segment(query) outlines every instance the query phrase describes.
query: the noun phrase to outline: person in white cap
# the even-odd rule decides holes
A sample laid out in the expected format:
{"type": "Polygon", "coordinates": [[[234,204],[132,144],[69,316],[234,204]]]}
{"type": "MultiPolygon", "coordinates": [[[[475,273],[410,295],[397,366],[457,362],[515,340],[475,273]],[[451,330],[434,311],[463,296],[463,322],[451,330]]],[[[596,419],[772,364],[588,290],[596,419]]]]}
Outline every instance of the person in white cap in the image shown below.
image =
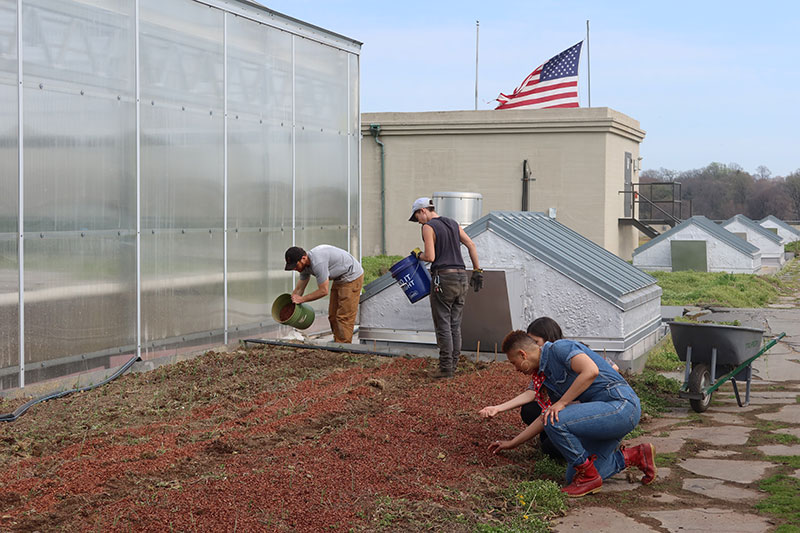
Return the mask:
{"type": "Polygon", "coordinates": [[[468,282],[468,278],[461,252],[461,245],[466,246],[473,266],[473,270],[469,283],[476,292],[483,287],[483,274],[480,268],[476,246],[455,220],[438,215],[431,200],[425,196],[414,201],[409,221],[421,223],[424,252],[416,248],[412,253],[420,260],[430,262],[432,282],[430,300],[439,354],[439,369],[430,375],[435,378],[446,378],[454,376],[460,355],[462,342],[461,325],[468,282]]]}

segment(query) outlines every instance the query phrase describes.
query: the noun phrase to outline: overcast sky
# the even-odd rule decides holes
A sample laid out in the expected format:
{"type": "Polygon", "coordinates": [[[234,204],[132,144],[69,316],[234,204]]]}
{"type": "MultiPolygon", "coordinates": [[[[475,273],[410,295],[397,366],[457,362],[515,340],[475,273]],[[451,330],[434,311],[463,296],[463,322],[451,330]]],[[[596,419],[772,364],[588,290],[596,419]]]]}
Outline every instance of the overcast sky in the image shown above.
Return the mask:
{"type": "MultiPolygon", "coordinates": [[[[800,1],[695,1],[627,2],[549,0],[463,1],[261,0],[269,8],[363,42],[361,58],[361,112],[455,110],[474,109],[476,20],[480,20],[479,109],[493,109],[498,92],[511,92],[535,67],[586,37],[586,19],[590,20],[591,106],[611,107],[638,120],[647,134],[641,148],[644,169],[664,167],[679,170],[703,167],[711,162],[738,163],[750,172],[764,164],[776,175],[785,175],[800,167],[800,36],[800,1]]],[[[588,106],[587,58],[584,46],[579,83],[581,106],[588,106]]]]}

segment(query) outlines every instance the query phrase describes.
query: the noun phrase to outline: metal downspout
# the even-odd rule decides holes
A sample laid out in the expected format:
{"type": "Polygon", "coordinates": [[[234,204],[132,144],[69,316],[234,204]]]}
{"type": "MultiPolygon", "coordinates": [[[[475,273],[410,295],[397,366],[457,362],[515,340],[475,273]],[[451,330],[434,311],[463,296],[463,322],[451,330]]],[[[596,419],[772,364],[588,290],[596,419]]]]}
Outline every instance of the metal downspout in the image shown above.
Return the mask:
{"type": "Polygon", "coordinates": [[[381,254],[386,255],[385,222],[385,147],[383,142],[379,138],[381,128],[380,124],[370,124],[370,132],[373,136],[376,142],[380,147],[381,188],[381,254]]]}

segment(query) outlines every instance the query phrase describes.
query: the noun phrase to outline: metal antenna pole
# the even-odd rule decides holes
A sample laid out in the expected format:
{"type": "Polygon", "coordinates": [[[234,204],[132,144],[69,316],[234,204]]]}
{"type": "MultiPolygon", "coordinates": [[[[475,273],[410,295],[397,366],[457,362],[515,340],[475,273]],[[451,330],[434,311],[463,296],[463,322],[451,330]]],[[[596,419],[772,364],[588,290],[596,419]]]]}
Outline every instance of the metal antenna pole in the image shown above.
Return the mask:
{"type": "Polygon", "coordinates": [[[591,107],[591,76],[590,65],[589,32],[589,21],[587,18],[586,25],[586,41],[587,63],[587,69],[588,91],[588,107],[591,107]]]}
{"type": "Polygon", "coordinates": [[[478,108],[478,67],[479,33],[479,21],[476,20],[476,57],[475,80],[475,98],[474,105],[475,110],[479,109],[478,108]]]}

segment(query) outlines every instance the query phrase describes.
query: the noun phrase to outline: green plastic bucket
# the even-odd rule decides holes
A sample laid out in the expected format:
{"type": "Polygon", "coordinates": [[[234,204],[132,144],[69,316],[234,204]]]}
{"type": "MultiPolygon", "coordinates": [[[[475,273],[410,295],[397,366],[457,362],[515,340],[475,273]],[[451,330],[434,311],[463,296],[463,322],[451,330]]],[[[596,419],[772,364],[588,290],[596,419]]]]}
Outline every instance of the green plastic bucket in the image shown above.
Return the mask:
{"type": "Polygon", "coordinates": [[[272,306],[271,313],[275,321],[284,325],[288,325],[300,329],[306,329],[312,324],[315,318],[315,313],[311,306],[304,304],[294,304],[291,300],[291,294],[282,294],[275,299],[272,306]],[[281,311],[287,306],[295,306],[292,314],[283,320],[281,320],[281,311]]]}

